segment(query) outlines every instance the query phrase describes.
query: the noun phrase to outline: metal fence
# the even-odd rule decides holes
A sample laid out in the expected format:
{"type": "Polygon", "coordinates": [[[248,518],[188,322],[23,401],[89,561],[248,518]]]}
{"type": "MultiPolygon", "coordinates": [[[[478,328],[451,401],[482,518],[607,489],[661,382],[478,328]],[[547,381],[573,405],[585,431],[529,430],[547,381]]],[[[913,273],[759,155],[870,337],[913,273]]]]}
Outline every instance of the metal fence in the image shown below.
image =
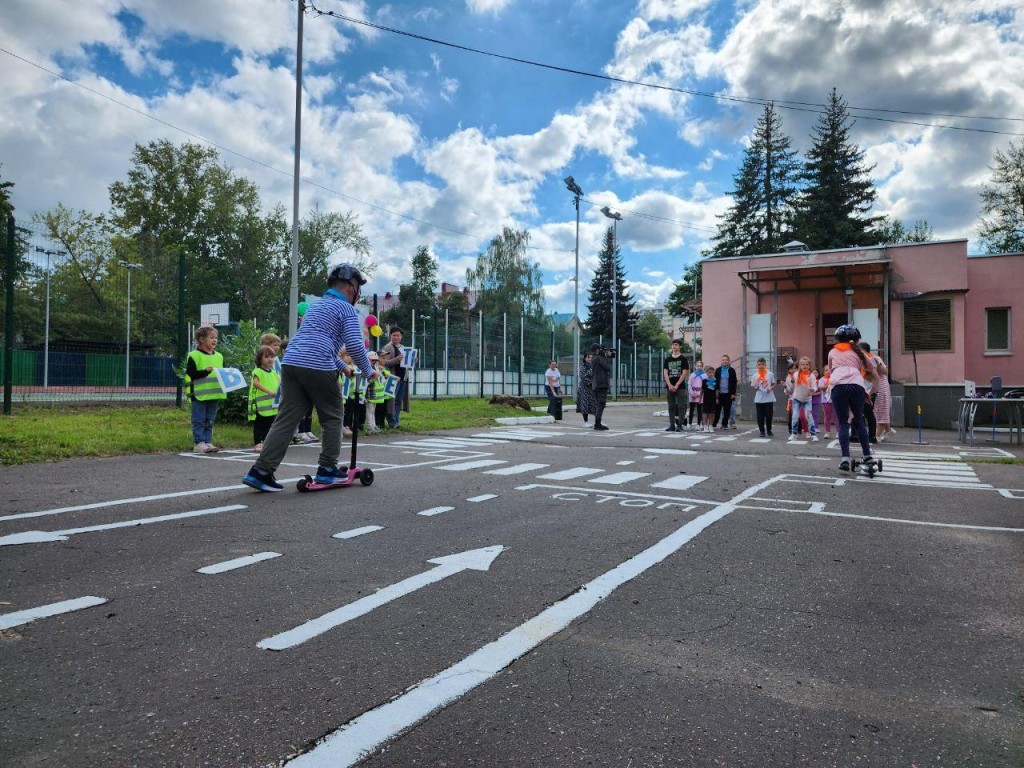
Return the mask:
{"type": "MultiPolygon", "coordinates": [[[[179,275],[180,263],[174,253],[146,252],[138,240],[102,249],[100,253],[49,238],[41,223],[16,221],[12,249],[4,232],[2,309],[4,354],[0,358],[0,377],[4,383],[4,410],[9,413],[11,404],[42,403],[58,404],[120,402],[181,403],[178,350],[192,348],[182,342],[199,317],[184,316],[189,277],[179,275]]],[[[404,344],[418,349],[418,365],[412,377],[414,397],[488,397],[496,393],[543,396],[544,372],[551,359],[558,359],[567,395],[576,393],[573,333],[544,318],[482,315],[479,311],[442,310],[413,316],[412,326],[404,329],[404,344]]],[[[619,397],[641,397],[660,394],[663,349],[641,348],[626,338],[620,339],[615,391],[619,397]]],[[[611,347],[610,340],[581,335],[580,350],[597,341],[611,347]]],[[[220,328],[222,340],[236,331],[237,323],[220,328]]],[[[378,348],[388,340],[386,334],[370,341],[378,348]]],[[[281,303],[287,303],[287,286],[281,286],[281,303]]]]}

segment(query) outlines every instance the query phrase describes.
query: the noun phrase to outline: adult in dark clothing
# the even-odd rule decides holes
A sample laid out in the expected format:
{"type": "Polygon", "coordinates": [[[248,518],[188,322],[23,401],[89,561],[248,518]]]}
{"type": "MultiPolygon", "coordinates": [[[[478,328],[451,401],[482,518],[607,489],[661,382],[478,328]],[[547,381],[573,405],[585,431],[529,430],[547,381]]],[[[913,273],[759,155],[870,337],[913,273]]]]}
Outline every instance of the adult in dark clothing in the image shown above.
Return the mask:
{"type": "Polygon", "coordinates": [[[712,426],[716,427],[721,423],[721,429],[727,429],[729,425],[729,418],[737,390],[738,378],[735,369],[731,367],[729,355],[722,355],[721,364],[716,372],[717,392],[717,408],[712,426]]]}
{"type": "Polygon", "coordinates": [[[589,419],[589,415],[596,414],[597,402],[592,388],[593,382],[593,375],[592,354],[587,352],[583,357],[579,367],[579,380],[576,395],[576,412],[582,414],[585,424],[589,419]]]}
{"type": "Polygon", "coordinates": [[[595,421],[594,430],[605,431],[609,428],[602,423],[602,419],[610,386],[610,360],[602,354],[600,345],[594,343],[590,349],[593,359],[593,378],[592,389],[596,402],[595,421]]]}
{"type": "Polygon", "coordinates": [[[674,339],[671,343],[671,354],[665,358],[663,366],[663,379],[667,389],[667,397],[669,426],[666,431],[683,431],[683,421],[686,416],[689,367],[687,358],[681,354],[682,340],[674,339]]]}

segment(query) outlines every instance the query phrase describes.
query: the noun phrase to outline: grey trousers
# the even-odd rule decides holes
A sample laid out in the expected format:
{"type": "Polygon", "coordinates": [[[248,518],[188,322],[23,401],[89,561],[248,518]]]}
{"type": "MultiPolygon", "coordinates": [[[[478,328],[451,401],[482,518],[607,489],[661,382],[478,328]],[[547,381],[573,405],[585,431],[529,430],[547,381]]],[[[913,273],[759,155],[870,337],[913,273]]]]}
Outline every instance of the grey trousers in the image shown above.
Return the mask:
{"type": "Polygon", "coordinates": [[[315,406],[322,430],[319,464],[325,467],[337,467],[341,447],[343,408],[338,371],[323,371],[283,364],[281,385],[282,396],[280,408],[271,428],[264,441],[264,446],[254,465],[259,469],[272,474],[280,465],[292,440],[296,427],[302,419],[315,406]]]}

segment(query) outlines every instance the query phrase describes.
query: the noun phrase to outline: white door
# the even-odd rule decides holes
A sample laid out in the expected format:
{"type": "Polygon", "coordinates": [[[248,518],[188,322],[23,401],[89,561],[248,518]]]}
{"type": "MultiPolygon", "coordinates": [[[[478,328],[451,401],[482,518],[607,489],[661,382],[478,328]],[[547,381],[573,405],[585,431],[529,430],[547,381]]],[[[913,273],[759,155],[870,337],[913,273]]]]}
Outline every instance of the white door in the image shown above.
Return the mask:
{"type": "Polygon", "coordinates": [[[879,311],[876,307],[866,309],[853,309],[853,323],[859,330],[861,334],[861,340],[869,343],[873,352],[877,352],[879,348],[880,332],[880,320],[879,311]]]}
{"type": "Polygon", "coordinates": [[[756,360],[762,356],[769,362],[769,371],[774,368],[773,330],[771,313],[749,315],[747,322],[747,348],[745,352],[745,364],[743,375],[748,377],[756,368],[756,360]]]}

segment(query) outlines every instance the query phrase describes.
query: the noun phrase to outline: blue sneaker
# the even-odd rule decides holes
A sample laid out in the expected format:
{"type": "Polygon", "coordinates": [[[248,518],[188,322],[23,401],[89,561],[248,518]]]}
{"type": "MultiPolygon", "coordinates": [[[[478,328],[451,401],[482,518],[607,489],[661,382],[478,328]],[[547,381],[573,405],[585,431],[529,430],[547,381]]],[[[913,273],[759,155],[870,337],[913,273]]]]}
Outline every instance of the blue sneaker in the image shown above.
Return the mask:
{"type": "Polygon", "coordinates": [[[319,466],[314,479],[317,483],[324,484],[337,484],[347,480],[348,476],[346,471],[337,467],[331,467],[319,466]]]}
{"type": "Polygon", "coordinates": [[[261,492],[278,492],[283,490],[283,486],[277,482],[273,474],[259,469],[254,465],[243,479],[242,483],[261,492]]]}

